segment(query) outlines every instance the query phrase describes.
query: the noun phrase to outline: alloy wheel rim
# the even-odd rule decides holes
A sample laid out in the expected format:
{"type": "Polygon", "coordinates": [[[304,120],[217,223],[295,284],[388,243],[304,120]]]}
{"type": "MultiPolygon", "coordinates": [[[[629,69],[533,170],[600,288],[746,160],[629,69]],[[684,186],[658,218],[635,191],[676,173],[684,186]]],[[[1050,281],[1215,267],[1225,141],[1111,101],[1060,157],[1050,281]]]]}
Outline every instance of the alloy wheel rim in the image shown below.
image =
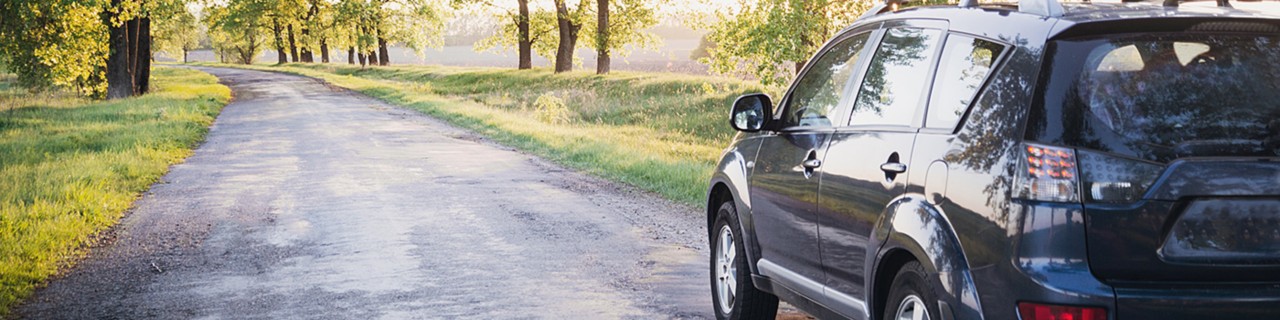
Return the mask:
{"type": "Polygon", "coordinates": [[[716,293],[718,298],[719,306],[723,313],[727,314],[731,312],[736,298],[737,273],[736,264],[736,248],[734,242],[734,236],[732,230],[727,226],[723,226],[718,233],[716,247],[716,263],[714,269],[716,284],[716,293]]]}
{"type": "Polygon", "coordinates": [[[893,319],[900,320],[930,320],[928,312],[923,300],[916,295],[909,295],[904,298],[897,309],[896,315],[893,319]]]}

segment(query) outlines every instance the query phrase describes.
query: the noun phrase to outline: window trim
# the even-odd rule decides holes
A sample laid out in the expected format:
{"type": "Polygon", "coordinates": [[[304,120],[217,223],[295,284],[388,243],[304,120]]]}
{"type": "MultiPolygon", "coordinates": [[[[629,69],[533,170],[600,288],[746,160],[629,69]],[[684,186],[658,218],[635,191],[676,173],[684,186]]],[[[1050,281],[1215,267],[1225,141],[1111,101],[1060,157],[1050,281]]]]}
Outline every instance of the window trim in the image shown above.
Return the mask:
{"type": "MultiPolygon", "coordinates": [[[[978,87],[971,95],[969,102],[961,116],[953,127],[949,129],[944,127],[936,128],[927,127],[927,117],[931,104],[927,104],[921,118],[920,132],[955,135],[962,129],[974,107],[986,91],[991,82],[995,79],[994,75],[1002,72],[1016,48],[1012,43],[966,32],[949,31],[943,40],[943,49],[945,49],[946,41],[954,34],[995,43],[1003,46],[1003,50],[998,55],[994,61],[991,70],[986,76],[978,87]]],[[[937,67],[940,67],[941,56],[939,56],[938,63],[935,67],[928,97],[931,99],[934,85],[937,81],[937,67]]]]}

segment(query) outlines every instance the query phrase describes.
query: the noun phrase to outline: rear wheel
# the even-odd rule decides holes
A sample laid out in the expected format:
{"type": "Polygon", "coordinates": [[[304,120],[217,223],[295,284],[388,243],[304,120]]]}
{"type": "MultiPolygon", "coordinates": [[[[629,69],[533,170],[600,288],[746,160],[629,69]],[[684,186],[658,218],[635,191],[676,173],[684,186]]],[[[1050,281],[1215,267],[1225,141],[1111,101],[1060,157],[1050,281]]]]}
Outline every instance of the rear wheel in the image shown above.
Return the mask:
{"type": "Polygon", "coordinates": [[[776,296],[759,290],[753,285],[741,234],[741,229],[738,225],[733,201],[726,201],[720,205],[711,235],[712,250],[710,260],[713,302],[718,319],[773,319],[777,312],[778,300],[776,296]]]}
{"type": "Polygon", "coordinates": [[[936,299],[925,277],[925,271],[922,265],[915,260],[904,265],[898,272],[893,281],[888,298],[885,304],[886,309],[884,320],[927,320],[940,319],[936,299]]]}

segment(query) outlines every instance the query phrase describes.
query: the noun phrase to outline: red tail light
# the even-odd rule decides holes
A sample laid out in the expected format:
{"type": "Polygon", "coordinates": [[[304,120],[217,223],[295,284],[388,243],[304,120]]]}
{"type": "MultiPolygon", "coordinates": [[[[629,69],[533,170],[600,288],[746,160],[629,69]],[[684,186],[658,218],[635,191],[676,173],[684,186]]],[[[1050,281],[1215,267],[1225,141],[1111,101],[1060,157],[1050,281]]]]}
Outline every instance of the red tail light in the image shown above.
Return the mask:
{"type": "Polygon", "coordinates": [[[1107,320],[1107,312],[1105,308],[1095,307],[1087,307],[1055,305],[1027,302],[1020,302],[1017,307],[1022,320],[1107,320]]]}
{"type": "Polygon", "coordinates": [[[1015,196],[1019,198],[1040,201],[1065,202],[1079,202],[1078,183],[1075,152],[1071,149],[1026,143],[1023,147],[1023,160],[1015,180],[1015,196]]]}

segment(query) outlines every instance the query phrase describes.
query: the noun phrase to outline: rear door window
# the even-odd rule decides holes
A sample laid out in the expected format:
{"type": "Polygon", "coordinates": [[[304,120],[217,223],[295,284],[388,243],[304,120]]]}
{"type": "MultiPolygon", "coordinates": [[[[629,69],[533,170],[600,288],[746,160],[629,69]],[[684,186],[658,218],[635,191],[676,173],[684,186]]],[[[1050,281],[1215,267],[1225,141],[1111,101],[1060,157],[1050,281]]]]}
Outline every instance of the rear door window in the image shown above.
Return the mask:
{"type": "Polygon", "coordinates": [[[942,30],[914,27],[897,27],[888,29],[869,66],[852,111],[850,125],[877,125],[910,126],[930,80],[931,69],[942,30]]]}
{"type": "Polygon", "coordinates": [[[1005,47],[997,43],[960,34],[951,34],[946,40],[927,113],[925,125],[928,128],[954,129],[957,123],[967,110],[980,87],[984,84],[992,69],[1005,47]]]}

